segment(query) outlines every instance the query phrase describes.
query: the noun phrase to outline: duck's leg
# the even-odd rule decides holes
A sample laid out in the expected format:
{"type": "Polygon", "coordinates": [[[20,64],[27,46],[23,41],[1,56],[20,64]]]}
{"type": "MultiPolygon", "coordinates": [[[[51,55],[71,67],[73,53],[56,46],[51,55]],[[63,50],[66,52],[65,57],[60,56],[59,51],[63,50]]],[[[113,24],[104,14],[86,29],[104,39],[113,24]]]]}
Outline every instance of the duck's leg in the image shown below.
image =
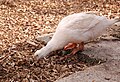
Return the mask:
{"type": "Polygon", "coordinates": [[[77,45],[76,43],[69,43],[66,47],[65,45],[64,50],[73,49],[71,53],[70,54],[65,56],[62,60],[69,58],[73,55],[74,55],[79,51],[83,51],[84,49],[84,42],[81,42],[81,43],[77,45]]]}
{"type": "Polygon", "coordinates": [[[73,54],[73,55],[77,53],[79,51],[83,51],[84,49],[84,42],[80,42],[82,43],[78,44],[78,46],[77,46],[72,50],[71,54],[73,54]]]}
{"type": "Polygon", "coordinates": [[[75,43],[70,43],[64,47],[64,50],[67,50],[76,48],[77,44],[75,43]]]}

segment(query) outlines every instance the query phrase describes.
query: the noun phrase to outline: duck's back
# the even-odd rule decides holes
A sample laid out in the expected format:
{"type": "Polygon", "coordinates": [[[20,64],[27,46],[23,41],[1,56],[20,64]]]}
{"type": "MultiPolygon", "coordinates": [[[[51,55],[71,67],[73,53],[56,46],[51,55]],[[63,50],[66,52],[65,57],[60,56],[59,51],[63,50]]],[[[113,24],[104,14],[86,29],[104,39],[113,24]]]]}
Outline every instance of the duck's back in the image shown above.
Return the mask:
{"type": "Polygon", "coordinates": [[[59,23],[55,34],[57,38],[58,36],[56,35],[60,35],[60,34],[65,36],[70,39],[67,40],[73,41],[71,42],[75,41],[74,42],[86,41],[97,38],[99,36],[104,32],[106,31],[107,27],[108,27],[114,23],[115,21],[116,20],[112,20],[105,18],[107,17],[102,16],[98,16],[94,14],[88,13],[76,13],[78,14],[73,14],[66,17],[62,19],[60,23],[59,23]]]}
{"type": "Polygon", "coordinates": [[[107,23],[107,18],[102,16],[98,16],[94,14],[84,13],[76,13],[78,14],[74,14],[67,16],[61,20],[61,21],[58,25],[57,29],[75,29],[73,30],[78,29],[83,30],[91,28],[93,28],[96,24],[101,23],[107,23]]]}

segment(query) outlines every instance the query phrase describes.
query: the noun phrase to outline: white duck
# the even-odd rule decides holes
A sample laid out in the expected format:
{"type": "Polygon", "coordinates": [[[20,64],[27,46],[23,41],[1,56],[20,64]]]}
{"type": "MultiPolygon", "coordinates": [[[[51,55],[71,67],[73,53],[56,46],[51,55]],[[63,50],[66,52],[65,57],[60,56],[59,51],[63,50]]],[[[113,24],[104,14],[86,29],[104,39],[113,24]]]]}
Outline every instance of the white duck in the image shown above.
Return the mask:
{"type": "Polygon", "coordinates": [[[61,22],[59,23],[55,33],[50,41],[48,42],[46,46],[41,49],[36,51],[34,55],[38,57],[38,58],[42,58],[47,56],[50,52],[60,49],[64,48],[65,50],[69,49],[74,48],[73,52],[71,53],[75,54],[78,50],[83,50],[84,46],[83,48],[84,42],[86,42],[90,40],[94,39],[101,35],[102,33],[106,31],[106,29],[115,23],[120,21],[120,19],[107,19],[106,17],[102,16],[98,16],[94,14],[90,13],[86,13],[82,12],[84,13],[78,13],[67,16],[61,20],[61,22]],[[80,44],[80,46],[77,46],[77,44],[80,44]]]}

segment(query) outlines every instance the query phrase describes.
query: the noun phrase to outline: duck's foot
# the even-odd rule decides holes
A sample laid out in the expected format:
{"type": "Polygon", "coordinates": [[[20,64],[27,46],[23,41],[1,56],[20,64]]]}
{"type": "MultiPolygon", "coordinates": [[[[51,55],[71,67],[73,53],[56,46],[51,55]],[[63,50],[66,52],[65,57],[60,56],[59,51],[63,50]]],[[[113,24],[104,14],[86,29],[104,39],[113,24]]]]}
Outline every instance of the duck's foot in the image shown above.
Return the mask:
{"type": "Polygon", "coordinates": [[[79,51],[83,51],[84,49],[84,42],[81,42],[81,43],[77,45],[76,43],[69,43],[66,47],[65,45],[64,50],[73,49],[71,53],[68,55],[67,55],[63,58],[60,60],[64,60],[71,57],[77,53],[79,51]]]}
{"type": "Polygon", "coordinates": [[[67,50],[75,48],[77,45],[76,43],[70,43],[64,47],[64,50],[67,50]]]}

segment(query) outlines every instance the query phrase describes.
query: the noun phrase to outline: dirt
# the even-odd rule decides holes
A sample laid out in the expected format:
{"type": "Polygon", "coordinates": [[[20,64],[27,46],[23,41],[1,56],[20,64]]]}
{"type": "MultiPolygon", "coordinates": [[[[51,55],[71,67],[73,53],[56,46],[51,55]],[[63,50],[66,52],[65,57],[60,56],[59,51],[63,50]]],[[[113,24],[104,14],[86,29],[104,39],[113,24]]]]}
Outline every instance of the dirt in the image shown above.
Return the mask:
{"type": "MultiPolygon", "coordinates": [[[[75,72],[84,70],[85,69],[90,66],[100,64],[99,61],[104,62],[100,59],[96,59],[88,57],[87,54],[79,53],[78,53],[73,57],[69,59],[60,62],[60,58],[64,57],[63,50],[56,51],[51,53],[51,56],[44,59],[42,59],[38,61],[33,58],[33,55],[36,50],[39,49],[45,45],[43,42],[39,42],[35,40],[35,37],[44,34],[46,34],[54,32],[57,26],[57,25],[62,18],[70,14],[79,12],[88,11],[98,11],[97,15],[103,15],[109,18],[120,17],[120,11],[119,9],[120,5],[120,1],[116,0],[103,0],[105,1],[97,0],[75,0],[77,1],[69,0],[19,0],[0,0],[0,81],[3,82],[17,81],[22,82],[20,81],[27,82],[33,82],[31,81],[40,82],[44,82],[49,81],[47,82],[52,82],[56,80],[67,76],[75,72]],[[77,54],[83,54],[78,59],[77,54]],[[85,60],[83,59],[86,58],[85,60]]],[[[110,29],[109,33],[112,36],[119,38],[120,29],[116,27],[119,30],[110,29]]]]}
{"type": "MultiPolygon", "coordinates": [[[[91,58],[94,58],[103,60],[106,61],[101,63],[103,64],[96,65],[89,67],[82,71],[79,71],[75,73],[70,75],[70,76],[60,79],[54,82],[120,82],[120,64],[119,66],[120,62],[120,41],[116,40],[117,41],[112,41],[110,38],[109,42],[107,39],[107,41],[103,40],[105,41],[102,40],[95,44],[96,43],[91,43],[86,45],[86,49],[82,52],[91,58]]],[[[86,58],[88,57],[84,57],[86,58]]],[[[85,59],[87,60],[89,59],[85,59]]]]}

